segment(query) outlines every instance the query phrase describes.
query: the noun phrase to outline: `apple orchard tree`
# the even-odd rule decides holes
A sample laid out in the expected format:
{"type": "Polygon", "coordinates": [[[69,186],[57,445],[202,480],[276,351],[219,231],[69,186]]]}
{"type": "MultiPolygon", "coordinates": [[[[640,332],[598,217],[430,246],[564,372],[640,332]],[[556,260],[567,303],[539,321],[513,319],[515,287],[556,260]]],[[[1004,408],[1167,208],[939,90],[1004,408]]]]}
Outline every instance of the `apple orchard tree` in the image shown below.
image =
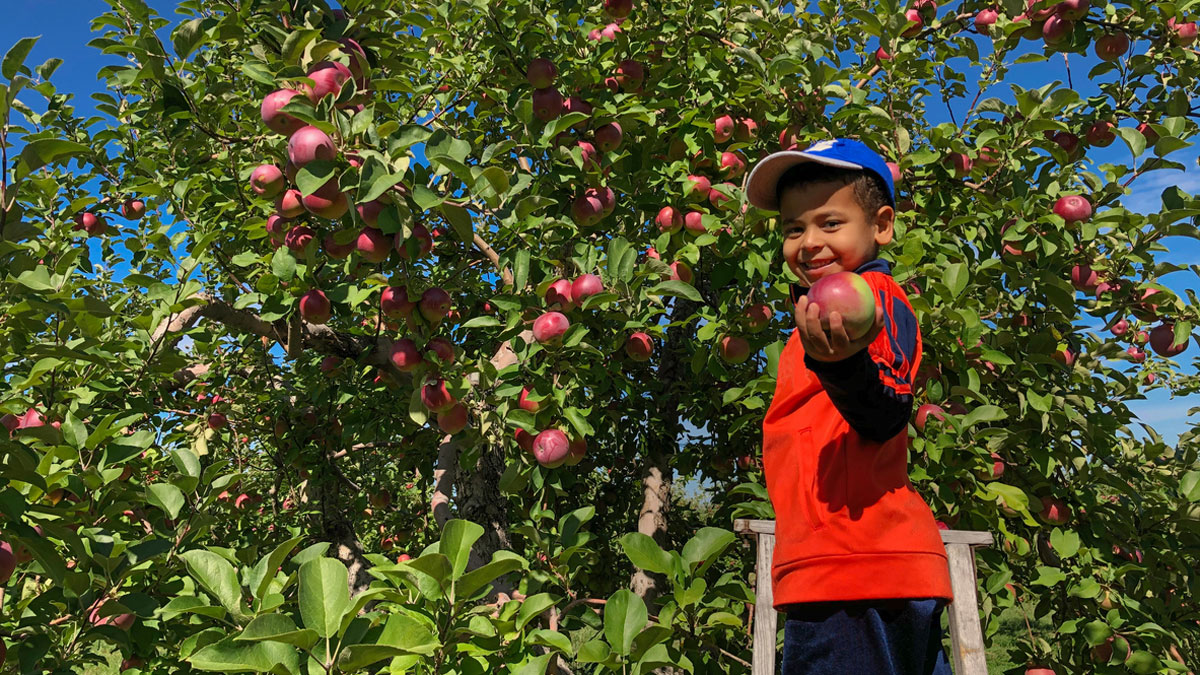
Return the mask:
{"type": "Polygon", "coordinates": [[[1197,315],[1195,297],[1176,297],[1159,278],[1182,268],[1156,261],[1166,237],[1196,237],[1200,200],[1174,187],[1162,192],[1159,212],[1141,215],[1124,206],[1144,175],[1181,166],[1175,157],[1196,133],[1196,3],[1145,2],[833,3],[787,11],[757,2],[438,3],[350,0],[338,11],[317,0],[186,0],[174,25],[137,0],[110,0],[90,46],[122,60],[98,71],[107,87],[86,119],[52,83],[57,60],[25,66],[33,40],[20,40],[3,59],[3,213],[0,217],[0,450],[4,668],[67,673],[118,651],[123,667],[168,672],[651,672],[748,672],[754,553],[731,533],[732,517],[771,517],[758,462],[760,425],[792,322],[774,214],[744,207],[745,170],[766,153],[837,135],[862,138],[896,163],[899,241],[884,252],[919,313],[925,345],[912,443],[911,479],[947,526],[994,532],[998,545],[977,554],[985,625],[994,635],[1001,610],[1019,605],[1030,622],[1010,658],[1056,672],[1184,672],[1200,653],[1200,475],[1193,433],[1170,449],[1155,433],[1135,438],[1128,403],[1155,387],[1191,394],[1200,380],[1179,370],[1197,315]],[[1029,90],[1005,81],[1014,63],[1065,60],[1092,96],[1057,81],[1029,90]],[[698,506],[672,489],[695,477],[713,483],[712,509],[698,506]],[[1128,148],[1130,163],[1096,163],[1097,148],[1128,148]],[[954,103],[962,122],[929,122],[954,103]]]}

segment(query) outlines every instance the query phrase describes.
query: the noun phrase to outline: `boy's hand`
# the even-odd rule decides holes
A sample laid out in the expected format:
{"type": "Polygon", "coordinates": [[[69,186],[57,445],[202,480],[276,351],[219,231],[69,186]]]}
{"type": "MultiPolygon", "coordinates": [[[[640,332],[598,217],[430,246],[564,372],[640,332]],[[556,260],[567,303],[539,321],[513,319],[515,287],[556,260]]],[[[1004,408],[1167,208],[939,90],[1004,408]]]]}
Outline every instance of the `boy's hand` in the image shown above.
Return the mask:
{"type": "Polygon", "coordinates": [[[875,320],[871,329],[862,337],[857,340],[851,340],[847,334],[839,313],[831,312],[829,316],[829,330],[828,335],[822,328],[819,316],[820,308],[814,303],[810,303],[808,297],[801,297],[795,306],[794,316],[805,354],[818,361],[827,362],[841,361],[855,354],[872,343],[884,326],[882,305],[876,302],[875,320]]]}

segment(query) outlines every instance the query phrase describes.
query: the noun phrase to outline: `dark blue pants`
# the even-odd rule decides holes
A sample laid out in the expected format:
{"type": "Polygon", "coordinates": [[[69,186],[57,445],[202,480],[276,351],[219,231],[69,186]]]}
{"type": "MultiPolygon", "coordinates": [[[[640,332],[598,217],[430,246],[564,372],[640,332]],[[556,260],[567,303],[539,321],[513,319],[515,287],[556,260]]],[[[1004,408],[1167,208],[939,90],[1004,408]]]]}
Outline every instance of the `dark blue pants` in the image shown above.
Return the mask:
{"type": "Polygon", "coordinates": [[[789,608],[785,624],[781,675],[951,675],[951,669],[942,644],[941,618],[944,601],[935,599],[881,600],[843,602],[806,603],[789,608]]]}

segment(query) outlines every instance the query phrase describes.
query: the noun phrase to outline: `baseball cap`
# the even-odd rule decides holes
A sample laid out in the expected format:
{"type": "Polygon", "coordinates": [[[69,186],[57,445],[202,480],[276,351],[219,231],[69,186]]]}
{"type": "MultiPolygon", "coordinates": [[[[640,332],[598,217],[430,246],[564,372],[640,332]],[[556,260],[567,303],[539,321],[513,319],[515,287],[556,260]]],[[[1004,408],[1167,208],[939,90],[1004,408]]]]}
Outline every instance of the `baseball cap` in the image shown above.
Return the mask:
{"type": "Polygon", "coordinates": [[[871,171],[878,175],[886,185],[889,204],[895,206],[894,185],[891,172],[883,158],[860,141],[850,139],[839,138],[819,141],[804,150],[786,150],[772,153],[758,163],[748,176],[745,189],[749,202],[760,209],[775,211],[779,210],[776,192],[778,181],[786,171],[794,166],[807,162],[815,162],[830,166],[871,171]]]}

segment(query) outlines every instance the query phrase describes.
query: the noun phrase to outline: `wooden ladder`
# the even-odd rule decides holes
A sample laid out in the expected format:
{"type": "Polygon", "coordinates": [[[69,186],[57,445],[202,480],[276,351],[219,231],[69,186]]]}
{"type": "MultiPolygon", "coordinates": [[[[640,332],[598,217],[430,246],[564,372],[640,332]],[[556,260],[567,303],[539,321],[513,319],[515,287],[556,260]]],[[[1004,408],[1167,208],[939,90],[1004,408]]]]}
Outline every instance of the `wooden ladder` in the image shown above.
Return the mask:
{"type": "MultiPolygon", "coordinates": [[[[947,551],[954,601],[948,607],[954,674],[959,675],[988,675],[976,586],[976,574],[973,547],[993,545],[991,532],[939,530],[947,551]]],[[[754,609],[752,675],[774,675],[776,671],[776,650],[778,613],[774,610],[771,571],[775,540],[775,520],[736,519],[734,523],[734,531],[757,539],[755,605],[754,609]]]]}

